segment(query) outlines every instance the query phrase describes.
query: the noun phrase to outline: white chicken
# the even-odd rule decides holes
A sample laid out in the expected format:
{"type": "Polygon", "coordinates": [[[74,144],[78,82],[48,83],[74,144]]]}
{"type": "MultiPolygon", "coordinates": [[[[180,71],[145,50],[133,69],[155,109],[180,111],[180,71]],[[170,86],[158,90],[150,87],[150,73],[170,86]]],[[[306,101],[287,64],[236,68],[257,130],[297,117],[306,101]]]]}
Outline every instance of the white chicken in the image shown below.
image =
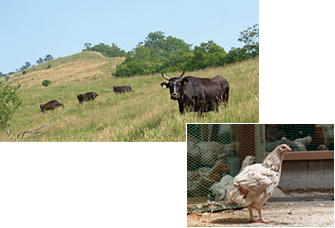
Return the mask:
{"type": "Polygon", "coordinates": [[[233,187],[228,191],[227,196],[227,203],[231,200],[235,201],[236,203],[244,205],[248,207],[250,217],[249,222],[259,222],[268,223],[268,221],[264,220],[261,213],[261,210],[265,202],[269,199],[272,194],[274,190],[278,185],[280,180],[282,164],[284,153],[292,149],[285,144],[283,144],[276,147],[265,159],[262,164],[256,164],[248,166],[238,175],[234,179],[233,187]],[[255,221],[252,210],[253,207],[255,207],[259,215],[259,220],[255,221]]]}

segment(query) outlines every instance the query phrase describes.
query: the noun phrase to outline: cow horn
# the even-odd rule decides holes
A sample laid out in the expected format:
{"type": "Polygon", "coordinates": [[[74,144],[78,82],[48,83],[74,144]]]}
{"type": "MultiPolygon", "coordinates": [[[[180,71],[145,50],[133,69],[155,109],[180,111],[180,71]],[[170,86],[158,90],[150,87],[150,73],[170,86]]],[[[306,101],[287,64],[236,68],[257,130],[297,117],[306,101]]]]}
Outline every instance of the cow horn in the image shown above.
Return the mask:
{"type": "Polygon", "coordinates": [[[181,75],[180,74],[179,79],[182,78],[183,74],[184,76],[185,70],[183,68],[183,71],[181,75]]]}
{"type": "Polygon", "coordinates": [[[169,78],[166,76],[165,76],[163,72],[161,72],[162,76],[167,80],[169,81],[171,79],[169,78]]]}

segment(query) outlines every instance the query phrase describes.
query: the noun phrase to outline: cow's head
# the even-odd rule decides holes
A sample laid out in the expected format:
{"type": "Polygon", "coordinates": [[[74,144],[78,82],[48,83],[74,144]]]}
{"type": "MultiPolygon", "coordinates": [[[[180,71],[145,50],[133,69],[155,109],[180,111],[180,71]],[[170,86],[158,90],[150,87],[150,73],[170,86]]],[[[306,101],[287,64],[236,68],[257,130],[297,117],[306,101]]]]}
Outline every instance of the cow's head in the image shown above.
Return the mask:
{"type": "Polygon", "coordinates": [[[99,96],[97,93],[93,92],[92,97],[94,99],[98,96],[99,96]]]}
{"type": "Polygon", "coordinates": [[[183,86],[187,84],[187,79],[181,79],[183,76],[185,72],[184,70],[181,75],[179,77],[167,78],[169,77],[165,76],[163,72],[162,73],[163,78],[164,78],[169,82],[162,82],[160,85],[164,88],[169,88],[170,92],[171,99],[175,100],[179,100],[177,99],[181,98],[181,91],[183,86]]]}

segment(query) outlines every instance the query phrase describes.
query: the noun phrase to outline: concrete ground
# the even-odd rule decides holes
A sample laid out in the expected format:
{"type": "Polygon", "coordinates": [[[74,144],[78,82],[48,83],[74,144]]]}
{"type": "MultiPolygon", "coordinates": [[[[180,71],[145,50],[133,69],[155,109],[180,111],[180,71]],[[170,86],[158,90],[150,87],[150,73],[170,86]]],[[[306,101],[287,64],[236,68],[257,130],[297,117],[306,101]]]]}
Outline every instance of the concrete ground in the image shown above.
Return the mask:
{"type": "MultiPolygon", "coordinates": [[[[334,189],[324,189],[324,191],[317,190],[317,191],[302,189],[294,191],[282,190],[277,187],[271,197],[262,209],[262,214],[265,220],[272,221],[275,222],[267,224],[261,223],[249,223],[249,213],[247,208],[234,210],[227,210],[216,212],[192,213],[187,215],[187,227],[205,227],[209,226],[214,227],[228,226],[233,227],[270,227],[274,226],[289,227],[334,227],[334,203],[333,199],[334,193],[334,189]]],[[[254,218],[257,220],[259,217],[257,211],[253,209],[254,218]]]]}
{"type": "MultiPolygon", "coordinates": [[[[334,201],[304,201],[300,202],[269,202],[264,205],[262,212],[264,219],[270,221],[276,221],[268,224],[260,223],[249,223],[249,213],[247,208],[240,210],[231,210],[211,213],[207,212],[203,213],[192,213],[187,216],[187,227],[205,227],[209,226],[214,227],[226,226],[233,227],[270,227],[274,226],[289,227],[323,227],[327,226],[334,227],[334,201]]],[[[253,212],[256,220],[259,218],[256,210],[254,208],[253,212]]]]}

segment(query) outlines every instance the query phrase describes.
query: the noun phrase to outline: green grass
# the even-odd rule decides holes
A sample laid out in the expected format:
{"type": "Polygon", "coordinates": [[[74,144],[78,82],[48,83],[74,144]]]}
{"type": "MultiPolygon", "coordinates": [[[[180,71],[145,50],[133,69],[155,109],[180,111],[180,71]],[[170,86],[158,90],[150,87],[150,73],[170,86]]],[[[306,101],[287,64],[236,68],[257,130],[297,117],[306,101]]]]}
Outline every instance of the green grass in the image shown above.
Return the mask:
{"type": "MultiPolygon", "coordinates": [[[[159,141],[186,141],[186,128],[185,123],[251,123],[258,122],[259,112],[259,62],[258,58],[217,68],[213,68],[185,73],[198,77],[212,77],[219,74],[230,82],[230,91],[229,102],[226,108],[221,107],[218,112],[212,112],[204,113],[200,119],[194,111],[180,115],[177,102],[170,100],[168,89],[163,89],[160,85],[164,80],[160,74],[127,78],[114,78],[110,74],[121,59],[106,58],[92,52],[83,52],[76,55],[51,61],[52,68],[45,70],[42,66],[38,65],[41,69],[31,69],[26,75],[13,75],[9,81],[12,84],[23,84],[19,92],[24,103],[19,108],[12,118],[10,130],[14,141],[55,141],[59,142],[110,141],[142,141],[146,142],[159,141]],[[65,108],[60,108],[41,114],[38,105],[54,99],[65,104],[65,108]],[[92,91],[96,92],[100,95],[93,101],[79,104],[76,95],[92,91]],[[112,88],[115,85],[124,85],[131,86],[135,93],[115,95],[112,88]],[[37,128],[43,125],[48,126],[40,130],[41,134],[35,134],[27,133],[23,139],[15,136],[21,132],[37,128]],[[42,87],[42,82],[48,72],[55,79],[50,87],[42,87]]],[[[0,141],[7,141],[7,135],[4,131],[0,131],[0,141]]],[[[169,78],[181,73],[165,73],[169,78]]]]}

